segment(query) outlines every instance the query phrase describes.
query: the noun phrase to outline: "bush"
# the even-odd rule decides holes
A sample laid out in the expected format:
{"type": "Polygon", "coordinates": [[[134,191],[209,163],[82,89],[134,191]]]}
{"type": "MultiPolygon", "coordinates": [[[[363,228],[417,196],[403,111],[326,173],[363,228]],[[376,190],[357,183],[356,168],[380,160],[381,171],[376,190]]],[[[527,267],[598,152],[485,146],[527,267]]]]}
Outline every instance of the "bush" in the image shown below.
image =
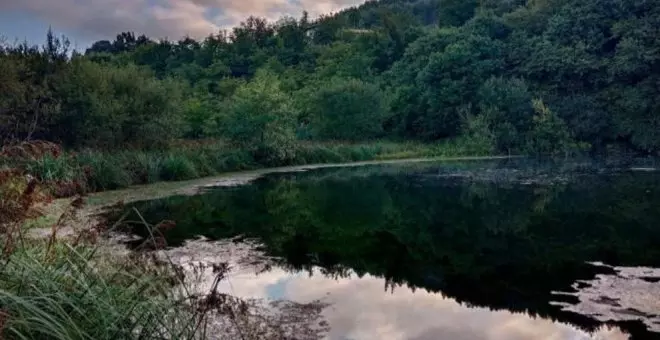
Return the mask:
{"type": "Polygon", "coordinates": [[[79,168],[75,166],[75,162],[72,157],[47,155],[41,157],[27,161],[25,167],[27,172],[43,181],[73,181],[81,177],[79,168]]]}
{"type": "Polygon", "coordinates": [[[508,152],[515,151],[519,151],[525,143],[524,135],[531,128],[532,122],[532,117],[534,113],[532,106],[532,97],[525,82],[520,79],[509,79],[497,77],[493,77],[488,80],[482,85],[477,94],[478,112],[484,117],[478,119],[484,119],[492,132],[497,151],[503,151],[508,152]]]}
{"type": "MultiPolygon", "coordinates": [[[[40,189],[37,180],[33,181],[17,190],[11,190],[18,195],[6,195],[4,177],[0,176],[0,238],[0,304],[0,339],[56,339],[60,340],[127,339],[191,339],[200,333],[197,326],[204,321],[206,312],[191,308],[196,301],[185,293],[175,267],[171,263],[137,253],[129,257],[115,256],[96,244],[100,229],[85,229],[71,239],[58,238],[57,231],[71,221],[84,201],[80,198],[74,200],[59,219],[48,238],[43,240],[24,237],[22,227],[29,217],[29,212],[37,202],[35,195],[40,189]],[[21,212],[15,213],[7,220],[2,212],[6,202],[21,212]]],[[[154,227],[147,225],[152,231],[167,224],[161,224],[154,227]]],[[[154,245],[159,244],[153,237],[148,240],[154,245]]],[[[24,176],[14,177],[19,182],[24,176]]]]}
{"type": "Polygon", "coordinates": [[[301,107],[305,117],[309,117],[309,128],[313,137],[320,139],[363,140],[379,137],[383,132],[383,122],[387,115],[386,107],[382,91],[376,85],[353,79],[343,79],[335,78],[327,82],[313,85],[313,89],[307,89],[299,94],[301,107]]]}
{"type": "Polygon", "coordinates": [[[250,152],[243,150],[231,150],[212,154],[211,156],[212,165],[217,172],[229,171],[244,170],[250,169],[258,167],[255,160],[250,152]]]}
{"type": "Polygon", "coordinates": [[[468,113],[464,115],[464,130],[463,135],[459,138],[461,146],[475,154],[491,154],[495,151],[497,139],[491,128],[489,120],[487,116],[483,114],[476,116],[468,113]]]}
{"type": "Polygon", "coordinates": [[[182,102],[182,85],[171,80],[158,80],[147,71],[134,65],[116,66],[98,64],[84,59],[74,59],[71,63],[70,72],[63,74],[58,82],[57,93],[61,99],[61,113],[54,123],[59,126],[66,126],[66,129],[52,129],[54,139],[59,140],[72,147],[92,147],[98,149],[109,149],[127,145],[145,148],[152,148],[161,146],[180,134],[182,102]]]}
{"type": "Polygon", "coordinates": [[[160,180],[161,158],[163,157],[161,153],[135,152],[128,152],[118,157],[119,161],[124,165],[124,169],[128,171],[128,175],[131,180],[131,184],[145,184],[154,183],[160,180]]]}
{"type": "Polygon", "coordinates": [[[555,114],[544,104],[542,100],[536,99],[533,103],[536,114],[533,119],[533,127],[528,136],[527,151],[533,154],[541,154],[552,155],[567,154],[575,150],[577,146],[570,133],[564,121],[555,114]]]}
{"type": "MultiPolygon", "coordinates": [[[[9,316],[4,321],[2,332],[3,338],[28,339],[147,339],[158,339],[167,334],[171,337],[191,338],[195,325],[174,321],[172,317],[176,302],[167,291],[168,287],[163,284],[163,279],[130,266],[125,267],[100,263],[103,259],[95,258],[96,249],[78,246],[71,248],[64,245],[53,245],[49,252],[45,246],[21,247],[12,254],[3,269],[3,274],[0,280],[0,303],[3,307],[3,314],[9,316]]],[[[184,315],[183,310],[177,310],[177,316],[184,315]]]]}
{"type": "Polygon", "coordinates": [[[173,181],[193,179],[199,177],[199,175],[192,161],[180,154],[173,154],[166,157],[162,162],[160,175],[163,180],[169,181],[173,181]]]}
{"type": "Polygon", "coordinates": [[[133,183],[128,171],[123,167],[124,164],[119,156],[111,156],[106,154],[91,152],[84,152],[76,157],[77,162],[86,176],[88,188],[92,191],[112,190],[127,187],[133,183]]]}

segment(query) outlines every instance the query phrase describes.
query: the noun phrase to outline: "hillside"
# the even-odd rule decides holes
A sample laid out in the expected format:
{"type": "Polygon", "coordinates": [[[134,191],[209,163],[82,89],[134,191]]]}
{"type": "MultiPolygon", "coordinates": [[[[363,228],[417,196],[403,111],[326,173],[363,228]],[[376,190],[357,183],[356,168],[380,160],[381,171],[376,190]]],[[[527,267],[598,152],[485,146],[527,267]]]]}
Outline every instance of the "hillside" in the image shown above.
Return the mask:
{"type": "Polygon", "coordinates": [[[660,42],[656,39],[660,29],[660,7],[647,0],[519,0],[501,1],[419,0],[401,1],[373,1],[317,20],[285,18],[275,23],[252,17],[229,32],[221,32],[202,40],[158,41],[124,32],[113,41],[98,41],[83,55],[69,56],[61,40],[51,36],[45,49],[6,46],[2,51],[0,70],[7,91],[0,92],[0,133],[7,141],[34,138],[52,140],[74,148],[91,147],[113,148],[125,144],[156,145],[164,138],[218,138],[253,146],[263,131],[279,131],[261,145],[261,154],[299,140],[331,140],[406,139],[433,141],[450,138],[497,154],[502,152],[560,154],[583,150],[598,152],[633,151],[639,153],[657,153],[660,148],[660,42]],[[127,82],[141,86],[126,93],[127,82]],[[68,126],[66,134],[55,126],[68,126]]]}

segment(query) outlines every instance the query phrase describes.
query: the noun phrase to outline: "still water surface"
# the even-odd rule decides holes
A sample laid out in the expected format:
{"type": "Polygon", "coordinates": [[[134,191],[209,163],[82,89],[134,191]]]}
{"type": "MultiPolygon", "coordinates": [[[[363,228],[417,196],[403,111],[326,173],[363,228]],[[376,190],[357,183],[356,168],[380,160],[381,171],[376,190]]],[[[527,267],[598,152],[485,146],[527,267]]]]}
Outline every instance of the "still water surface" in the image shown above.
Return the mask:
{"type": "MultiPolygon", "coordinates": [[[[576,339],[657,339],[660,291],[655,267],[660,267],[660,174],[647,165],[558,162],[493,161],[375,165],[351,168],[337,168],[268,175],[243,185],[206,188],[196,196],[178,196],[132,204],[150,221],[175,220],[178,226],[167,233],[168,244],[175,248],[201,235],[215,241],[241,236],[259,241],[258,251],[270,257],[268,267],[256,270],[254,264],[232,257],[210,260],[230,262],[232,270],[219,289],[239,297],[306,302],[320,300],[329,303],[322,313],[329,326],[328,339],[455,339],[459,340],[576,339]],[[638,275],[616,274],[621,267],[629,271],[640,265],[649,267],[638,275]],[[557,292],[578,292],[591,286],[591,295],[565,296],[557,292]],[[602,262],[612,268],[587,262],[602,262]]],[[[241,242],[223,242],[225,249],[241,242]]]]}

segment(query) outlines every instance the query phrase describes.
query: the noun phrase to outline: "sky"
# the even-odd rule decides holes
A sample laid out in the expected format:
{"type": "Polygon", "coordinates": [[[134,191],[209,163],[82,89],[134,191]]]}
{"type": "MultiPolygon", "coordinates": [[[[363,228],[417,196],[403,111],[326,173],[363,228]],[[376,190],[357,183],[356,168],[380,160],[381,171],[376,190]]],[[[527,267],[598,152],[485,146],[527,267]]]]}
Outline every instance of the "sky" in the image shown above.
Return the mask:
{"type": "Polygon", "coordinates": [[[40,43],[44,41],[46,32],[50,26],[56,33],[66,35],[71,41],[73,46],[80,49],[88,47],[92,42],[103,39],[112,39],[120,32],[129,31],[155,38],[178,39],[186,35],[195,38],[202,38],[221,29],[230,28],[238,24],[248,16],[253,15],[275,21],[285,15],[299,17],[305,9],[312,17],[332,12],[364,2],[364,0],[0,0],[0,39],[11,42],[15,40],[26,40],[31,43],[40,43]]]}

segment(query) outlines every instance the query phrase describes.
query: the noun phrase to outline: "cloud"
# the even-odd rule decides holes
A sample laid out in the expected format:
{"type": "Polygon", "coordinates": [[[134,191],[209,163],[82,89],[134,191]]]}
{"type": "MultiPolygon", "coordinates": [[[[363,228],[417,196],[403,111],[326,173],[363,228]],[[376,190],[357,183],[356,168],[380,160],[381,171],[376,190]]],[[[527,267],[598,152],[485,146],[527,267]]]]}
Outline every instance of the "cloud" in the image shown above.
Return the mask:
{"type": "MultiPolygon", "coordinates": [[[[252,258],[230,248],[212,256],[213,262],[221,261],[229,263],[232,269],[218,287],[218,291],[248,299],[285,300],[303,303],[319,300],[331,304],[323,312],[323,316],[330,326],[328,340],[346,339],[365,340],[369,339],[416,340],[450,339],[465,340],[524,340],[528,339],[551,340],[619,340],[628,339],[627,335],[617,328],[602,328],[590,334],[566,324],[546,319],[531,317],[522,313],[512,313],[504,310],[496,311],[485,308],[472,308],[444,296],[422,290],[413,291],[405,287],[398,287],[392,291],[385,291],[385,280],[370,275],[348,278],[332,278],[324,276],[317,268],[312,275],[305,272],[291,273],[277,267],[256,276],[252,258]],[[238,260],[243,257],[249,260],[238,260]]],[[[209,267],[202,274],[198,292],[208,292],[214,282],[216,276],[209,267]]],[[[181,258],[182,263],[205,262],[206,256],[181,258]]]]}
{"type": "Polygon", "coordinates": [[[623,340],[629,337],[618,328],[602,328],[590,334],[564,323],[502,310],[497,311],[486,308],[472,308],[445,296],[420,289],[414,291],[404,286],[397,287],[393,290],[386,290],[385,280],[371,275],[356,276],[354,272],[347,278],[326,277],[318,267],[311,272],[291,272],[275,266],[263,273],[264,264],[271,264],[258,249],[258,242],[241,243],[225,240],[211,243],[196,241],[188,242],[185,246],[168,250],[169,258],[195,274],[185,276],[197,284],[187,286],[192,290],[199,293],[209,292],[215,285],[216,274],[211,265],[201,270],[193,264],[204,263],[227,263],[230,269],[216,287],[220,293],[225,293],[247,299],[257,299],[261,301],[286,300],[301,303],[320,301],[330,304],[321,313],[330,326],[328,340],[350,339],[357,340],[383,339],[394,340],[424,340],[445,339],[468,340],[524,340],[528,339],[549,340],[623,340]]]}
{"type": "Polygon", "coordinates": [[[233,27],[250,15],[264,17],[273,21],[285,15],[298,17],[305,9],[312,17],[362,3],[362,0],[191,0],[17,0],[0,0],[0,11],[13,11],[26,13],[38,17],[58,30],[73,32],[79,36],[97,39],[114,37],[119,32],[130,31],[156,38],[166,37],[176,39],[185,35],[200,38],[223,29],[233,27]]]}
{"type": "MultiPolygon", "coordinates": [[[[331,304],[323,313],[330,326],[329,339],[402,339],[421,340],[444,339],[473,340],[522,340],[529,339],[552,340],[590,340],[594,339],[619,340],[627,339],[626,335],[617,328],[603,328],[591,335],[566,324],[506,311],[493,311],[486,308],[470,308],[442,295],[419,290],[414,292],[405,287],[398,287],[392,292],[384,292],[385,283],[383,279],[367,275],[350,279],[336,279],[325,277],[317,270],[311,277],[306,273],[293,274],[277,268],[257,276],[249,269],[233,264],[234,271],[228,275],[228,280],[221,283],[219,290],[246,298],[285,299],[303,303],[320,299],[331,304]]],[[[202,291],[207,291],[215,276],[209,273],[206,285],[202,291]]]]}

